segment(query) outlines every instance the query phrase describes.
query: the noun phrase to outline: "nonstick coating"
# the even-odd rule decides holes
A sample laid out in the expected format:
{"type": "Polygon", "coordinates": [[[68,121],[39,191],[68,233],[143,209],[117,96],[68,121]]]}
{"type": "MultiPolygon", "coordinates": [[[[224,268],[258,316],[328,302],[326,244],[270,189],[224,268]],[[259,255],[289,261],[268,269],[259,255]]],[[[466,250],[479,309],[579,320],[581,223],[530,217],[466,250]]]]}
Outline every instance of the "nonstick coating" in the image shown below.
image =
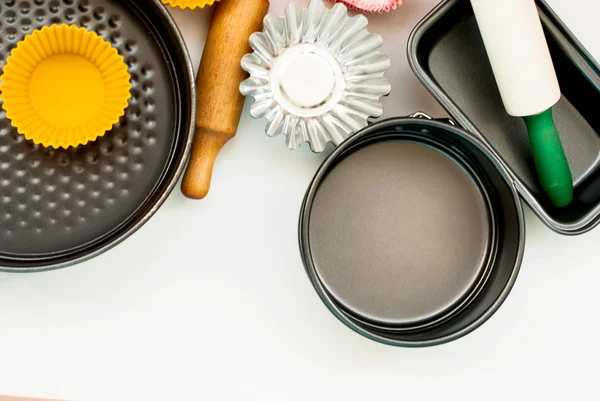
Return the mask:
{"type": "Polygon", "coordinates": [[[388,344],[406,346],[423,346],[439,344],[458,338],[479,326],[494,313],[507,296],[516,278],[522,258],[525,236],[522,207],[508,173],[489,150],[472,135],[454,126],[436,121],[411,118],[397,118],[379,122],[357,133],[337,148],[321,166],[307,192],[300,215],[300,249],[309,278],[324,303],[343,323],[364,336],[388,344]]]}
{"type": "Polygon", "coordinates": [[[475,178],[465,167],[439,149],[418,142],[402,141],[383,141],[353,151],[337,163],[320,185],[312,206],[309,236],[314,264],[322,283],[339,303],[362,319],[379,325],[411,327],[419,326],[448,314],[465,300],[484,276],[489,257],[493,232],[489,202],[475,178]]]}
{"type": "Polygon", "coordinates": [[[34,269],[58,267],[88,257],[118,242],[145,222],[172,189],[187,153],[194,111],[193,74],[185,46],[176,27],[165,9],[158,1],[63,0],[5,1],[0,2],[0,66],[4,66],[11,51],[25,35],[42,26],[64,23],[82,26],[97,33],[110,42],[123,55],[131,73],[132,95],[126,114],[116,126],[103,137],[92,143],[67,150],[44,148],[24,139],[11,125],[3,109],[0,114],[0,267],[7,269],[34,269]]]}

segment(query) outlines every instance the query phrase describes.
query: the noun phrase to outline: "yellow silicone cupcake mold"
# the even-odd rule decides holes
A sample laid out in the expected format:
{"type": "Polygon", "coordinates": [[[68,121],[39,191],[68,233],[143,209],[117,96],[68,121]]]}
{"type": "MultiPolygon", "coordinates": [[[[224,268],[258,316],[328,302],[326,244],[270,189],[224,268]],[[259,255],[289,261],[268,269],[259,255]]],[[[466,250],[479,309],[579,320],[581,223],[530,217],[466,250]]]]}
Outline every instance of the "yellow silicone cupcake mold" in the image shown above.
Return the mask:
{"type": "Polygon", "coordinates": [[[48,147],[59,148],[75,147],[97,139],[118,122],[128,105],[131,86],[126,64],[115,48],[95,33],[73,25],[54,25],[36,30],[19,43],[8,58],[1,77],[0,94],[6,115],[18,132],[35,143],[48,147]]]}
{"type": "Polygon", "coordinates": [[[216,1],[220,0],[162,0],[163,4],[173,7],[178,7],[183,9],[186,8],[194,9],[195,8],[201,8],[212,5],[216,1]]]}

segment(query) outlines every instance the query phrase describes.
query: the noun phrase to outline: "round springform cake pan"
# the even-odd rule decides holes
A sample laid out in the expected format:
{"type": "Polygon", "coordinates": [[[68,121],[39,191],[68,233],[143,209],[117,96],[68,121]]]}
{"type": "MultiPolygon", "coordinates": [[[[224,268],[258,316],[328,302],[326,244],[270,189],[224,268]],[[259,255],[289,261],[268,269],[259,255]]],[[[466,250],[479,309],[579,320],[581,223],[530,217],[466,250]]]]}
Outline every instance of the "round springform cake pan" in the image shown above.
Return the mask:
{"type": "Polygon", "coordinates": [[[490,151],[470,133],[448,123],[423,118],[392,118],[369,126],[342,143],[323,163],[309,187],[301,210],[299,229],[301,254],[308,276],[321,299],[336,317],[359,334],[383,343],[401,346],[426,346],[444,343],[458,338],[477,328],[497,310],[509,293],[518,274],[523,254],[525,232],[522,207],[510,176],[490,151]]]}

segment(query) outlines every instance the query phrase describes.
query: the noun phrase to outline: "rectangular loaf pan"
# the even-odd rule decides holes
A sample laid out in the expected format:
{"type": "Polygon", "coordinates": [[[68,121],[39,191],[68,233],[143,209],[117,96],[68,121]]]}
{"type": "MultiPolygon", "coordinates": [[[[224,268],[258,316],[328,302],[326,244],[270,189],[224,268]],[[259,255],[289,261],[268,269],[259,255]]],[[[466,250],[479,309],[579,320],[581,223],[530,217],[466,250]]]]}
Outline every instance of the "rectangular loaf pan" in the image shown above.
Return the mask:
{"type": "Polygon", "coordinates": [[[555,120],[572,170],[575,188],[574,202],[567,208],[555,208],[545,196],[538,182],[529,146],[527,130],[522,119],[509,116],[503,106],[469,0],[445,0],[424,18],[412,32],[408,45],[408,56],[411,67],[416,75],[459,125],[481,137],[508,169],[522,198],[548,227],[561,234],[574,235],[589,231],[600,223],[600,113],[597,109],[600,104],[600,69],[598,65],[544,1],[537,0],[538,7],[563,95],[559,103],[553,108],[555,120]]]}

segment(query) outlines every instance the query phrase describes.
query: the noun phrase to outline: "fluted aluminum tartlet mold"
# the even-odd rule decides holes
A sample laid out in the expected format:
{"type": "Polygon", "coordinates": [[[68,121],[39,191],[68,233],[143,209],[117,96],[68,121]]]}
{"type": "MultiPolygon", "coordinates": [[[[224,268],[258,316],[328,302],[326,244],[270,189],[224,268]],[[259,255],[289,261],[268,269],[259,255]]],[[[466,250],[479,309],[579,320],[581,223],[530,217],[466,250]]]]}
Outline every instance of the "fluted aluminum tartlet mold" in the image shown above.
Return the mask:
{"type": "Polygon", "coordinates": [[[283,133],[287,136],[287,148],[296,149],[308,142],[312,151],[322,152],[330,141],[337,146],[350,135],[368,125],[368,118],[381,116],[384,110],[379,98],[390,94],[391,84],[384,74],[390,66],[390,59],[379,51],[383,41],[381,36],[367,31],[368,20],[364,15],[349,16],[347,6],[338,3],[329,10],[321,0],[311,0],[306,9],[292,2],[287,6],[283,18],[270,14],[264,18],[264,32],[254,32],[250,38],[250,45],[253,51],[242,58],[241,65],[251,76],[240,84],[240,93],[255,98],[249,112],[253,118],[263,118],[267,119],[266,134],[272,137],[283,133]]]}

